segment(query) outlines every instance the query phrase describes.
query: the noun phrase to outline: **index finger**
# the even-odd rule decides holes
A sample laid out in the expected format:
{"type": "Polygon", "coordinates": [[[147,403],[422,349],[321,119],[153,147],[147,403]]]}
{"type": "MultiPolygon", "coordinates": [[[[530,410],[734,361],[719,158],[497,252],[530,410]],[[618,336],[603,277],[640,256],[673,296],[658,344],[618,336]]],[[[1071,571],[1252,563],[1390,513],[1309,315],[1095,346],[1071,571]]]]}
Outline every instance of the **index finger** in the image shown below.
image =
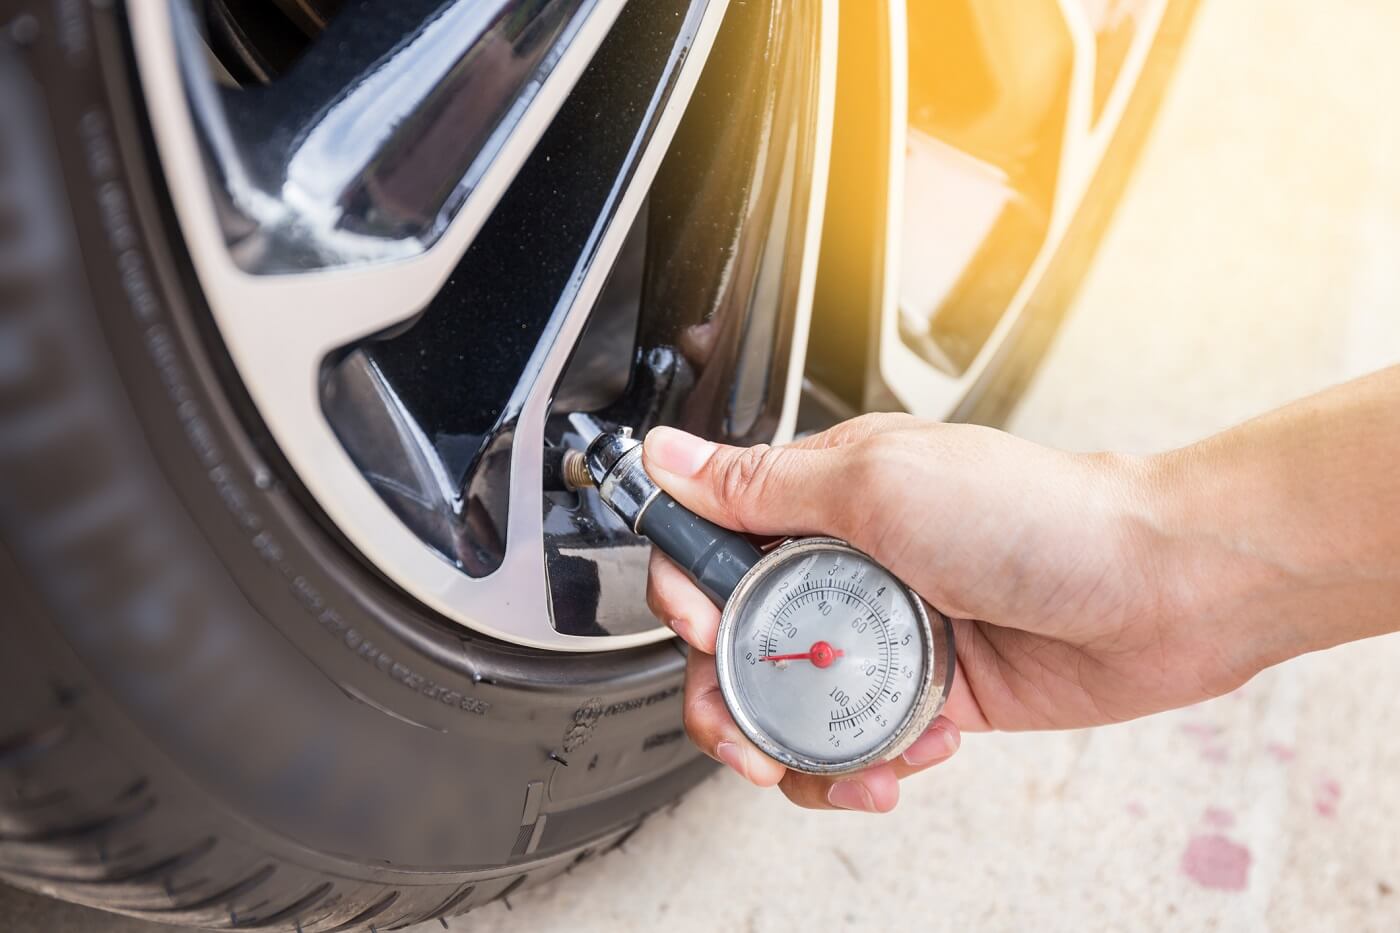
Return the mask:
{"type": "Polygon", "coordinates": [[[711,655],[715,652],[716,637],[720,619],[720,611],[691,581],[684,572],[658,549],[653,547],[649,564],[646,602],[653,614],[693,648],[711,655]]]}
{"type": "Polygon", "coordinates": [[[725,764],[759,787],[770,787],[777,784],[787,772],[784,766],[766,755],[744,735],[730,714],[721,694],[714,657],[693,650],[688,656],[684,692],[684,723],[688,736],[701,751],[725,764]]]}

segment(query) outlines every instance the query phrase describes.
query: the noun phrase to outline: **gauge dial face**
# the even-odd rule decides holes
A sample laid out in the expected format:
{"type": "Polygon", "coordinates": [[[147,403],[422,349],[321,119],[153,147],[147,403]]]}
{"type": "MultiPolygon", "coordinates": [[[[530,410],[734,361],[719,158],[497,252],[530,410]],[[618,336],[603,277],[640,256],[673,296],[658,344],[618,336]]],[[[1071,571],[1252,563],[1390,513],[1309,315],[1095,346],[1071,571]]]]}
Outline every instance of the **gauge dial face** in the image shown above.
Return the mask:
{"type": "Polygon", "coordinates": [[[795,541],[769,556],[739,588],[727,609],[721,640],[721,684],[734,717],[757,744],[780,761],[809,770],[836,770],[878,758],[911,728],[923,728],[918,719],[926,700],[930,659],[928,618],[921,604],[895,577],[862,553],[837,541],[795,541]]]}

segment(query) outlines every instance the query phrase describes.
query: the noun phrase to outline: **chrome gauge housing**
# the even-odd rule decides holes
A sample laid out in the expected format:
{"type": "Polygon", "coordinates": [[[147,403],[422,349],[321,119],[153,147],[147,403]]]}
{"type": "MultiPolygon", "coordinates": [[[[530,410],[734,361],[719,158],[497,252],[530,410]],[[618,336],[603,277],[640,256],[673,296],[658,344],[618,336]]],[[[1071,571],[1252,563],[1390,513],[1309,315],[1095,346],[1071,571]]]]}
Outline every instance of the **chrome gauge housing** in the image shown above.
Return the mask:
{"type": "Polygon", "coordinates": [[[951,687],[955,665],[951,622],[881,566],[847,543],[829,537],[789,541],[764,557],[741,581],[723,611],[715,648],[720,687],[727,706],[745,735],[770,757],[789,768],[816,774],[844,774],[896,757],[925,730],[941,710],[951,687]]]}

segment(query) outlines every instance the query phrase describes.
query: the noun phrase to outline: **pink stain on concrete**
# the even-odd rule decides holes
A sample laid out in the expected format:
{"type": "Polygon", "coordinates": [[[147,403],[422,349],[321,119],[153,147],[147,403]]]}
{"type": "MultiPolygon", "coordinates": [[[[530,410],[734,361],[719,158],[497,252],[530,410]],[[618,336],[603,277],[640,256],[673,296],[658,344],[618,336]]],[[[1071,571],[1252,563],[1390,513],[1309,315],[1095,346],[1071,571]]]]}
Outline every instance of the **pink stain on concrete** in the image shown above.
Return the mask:
{"type": "Polygon", "coordinates": [[[1250,850],[1220,834],[1209,834],[1192,837],[1181,860],[1181,872],[1203,887],[1227,891],[1243,891],[1248,883],[1248,874],[1252,859],[1250,850]]]}
{"type": "Polygon", "coordinates": [[[1267,753],[1280,763],[1288,763],[1293,761],[1296,756],[1296,750],[1291,746],[1277,742],[1270,742],[1266,747],[1267,753]]]}
{"type": "Polygon", "coordinates": [[[1181,731],[1195,738],[1205,740],[1214,738],[1222,734],[1224,730],[1222,726],[1206,723],[1187,723],[1180,726],[1181,731]]]}
{"type": "Polygon", "coordinates": [[[1335,818],[1340,800],[1341,794],[1341,787],[1338,781],[1332,778],[1327,778],[1318,783],[1314,799],[1314,808],[1319,815],[1328,818],[1335,818]]]}
{"type": "Polygon", "coordinates": [[[1215,724],[1195,722],[1182,724],[1179,728],[1185,734],[1194,739],[1201,757],[1208,762],[1217,764],[1225,762],[1229,756],[1227,746],[1219,740],[1225,731],[1223,727],[1215,724]]]}
{"type": "Polygon", "coordinates": [[[1139,801],[1133,800],[1128,803],[1125,808],[1128,814],[1139,819],[1145,817],[1147,811],[1145,806],[1139,801]]]}
{"type": "Polygon", "coordinates": [[[1222,745],[1207,745],[1200,750],[1201,757],[1208,762],[1217,764],[1222,763],[1228,760],[1228,751],[1226,747],[1222,745]]]}
{"type": "Polygon", "coordinates": [[[1217,829],[1228,829],[1234,825],[1235,817],[1230,811],[1216,807],[1209,807],[1204,811],[1203,819],[1206,824],[1217,829]]]}

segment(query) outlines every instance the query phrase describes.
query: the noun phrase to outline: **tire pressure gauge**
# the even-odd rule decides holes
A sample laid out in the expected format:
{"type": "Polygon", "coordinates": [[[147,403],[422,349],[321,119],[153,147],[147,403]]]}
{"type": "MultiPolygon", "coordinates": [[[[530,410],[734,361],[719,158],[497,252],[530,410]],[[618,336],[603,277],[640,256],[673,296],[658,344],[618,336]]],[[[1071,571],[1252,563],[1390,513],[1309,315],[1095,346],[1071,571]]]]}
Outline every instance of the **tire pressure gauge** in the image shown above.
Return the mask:
{"type": "Polygon", "coordinates": [[[715,649],[721,695],[740,728],[761,750],[785,766],[808,773],[833,774],[853,771],[897,756],[927,728],[942,707],[952,684],[955,660],[951,622],[868,555],[834,538],[792,539],[763,555],[745,538],[694,515],[658,488],[641,466],[641,444],[626,430],[598,435],[581,457],[565,458],[565,475],[572,486],[597,485],[604,501],[636,532],[649,537],[723,610],[715,649]]]}

